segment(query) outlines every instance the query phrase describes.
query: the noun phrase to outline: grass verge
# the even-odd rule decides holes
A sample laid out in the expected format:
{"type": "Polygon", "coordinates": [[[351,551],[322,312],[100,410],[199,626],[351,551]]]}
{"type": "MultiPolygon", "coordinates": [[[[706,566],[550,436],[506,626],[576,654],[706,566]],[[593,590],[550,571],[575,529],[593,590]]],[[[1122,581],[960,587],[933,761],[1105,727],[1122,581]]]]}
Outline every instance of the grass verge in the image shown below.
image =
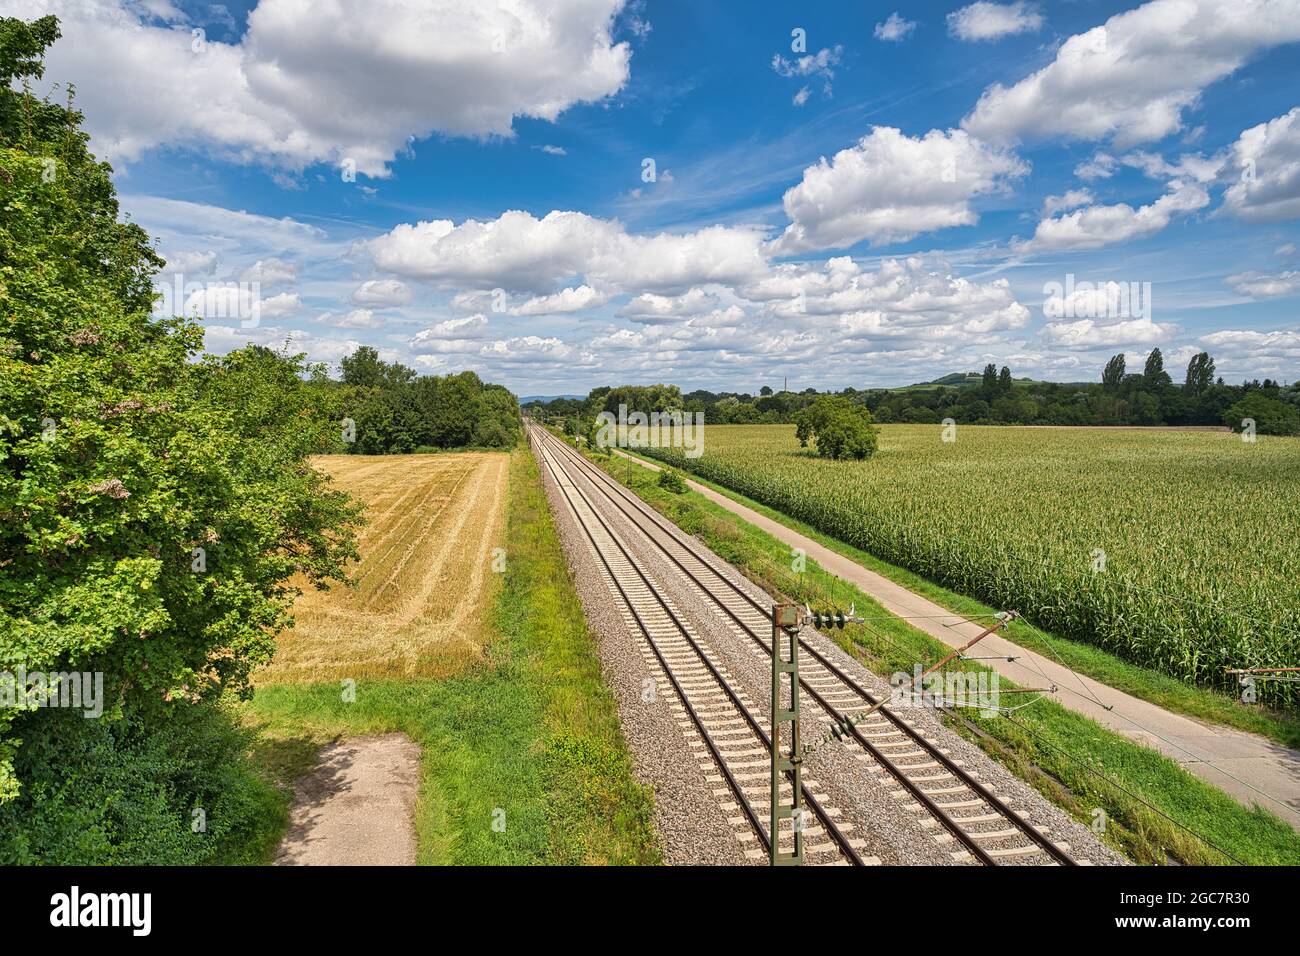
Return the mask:
{"type": "MultiPolygon", "coordinates": [[[[1042,793],[1085,823],[1104,819],[1103,840],[1140,863],[1232,864],[1300,864],[1300,837],[1286,822],[1262,810],[1248,810],[1218,789],[1192,776],[1171,760],[1106,729],[1091,720],[1045,699],[1011,716],[983,718],[944,714],[953,728],[982,746],[1042,793]]],[[[660,487],[654,473],[596,457],[592,459],[685,531],[700,537],[709,547],[767,589],[810,604],[855,604],[871,622],[834,632],[835,639],[877,673],[910,672],[914,663],[938,660],[951,648],[886,612],[873,598],[807,560],[807,572],[796,577],[788,572],[789,547],[694,491],[677,495],[660,487]]],[[[747,501],[743,502],[830,546],[829,541],[781,515],[747,501]]],[[[978,662],[959,663],[962,670],[982,670],[978,662]]],[[[879,572],[882,563],[871,559],[861,563],[879,572]]],[[[852,548],[834,549],[858,560],[852,548]]],[[[977,604],[960,605],[972,614],[977,604]]]]}
{"type": "Polygon", "coordinates": [[[649,791],[634,780],[613,697],[602,682],[596,650],[570,577],[532,454],[519,448],[511,458],[506,539],[506,572],[493,600],[491,619],[497,637],[486,647],[486,660],[445,679],[358,679],[355,702],[343,703],[338,683],[261,687],[244,712],[261,733],[254,757],[283,786],[312,769],[319,747],[337,737],[400,730],[422,745],[422,785],[415,816],[420,864],[647,864],[659,862],[649,791]],[[493,827],[503,809],[505,829],[493,827]]]}

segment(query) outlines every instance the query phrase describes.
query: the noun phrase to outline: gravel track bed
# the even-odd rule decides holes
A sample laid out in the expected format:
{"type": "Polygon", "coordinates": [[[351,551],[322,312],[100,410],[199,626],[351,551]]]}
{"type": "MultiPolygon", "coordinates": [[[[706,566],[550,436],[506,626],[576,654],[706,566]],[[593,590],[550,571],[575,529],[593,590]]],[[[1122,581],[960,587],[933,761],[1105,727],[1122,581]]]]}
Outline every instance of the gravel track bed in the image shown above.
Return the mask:
{"type": "MultiPolygon", "coordinates": [[[[655,822],[669,863],[750,863],[714,792],[718,784],[706,781],[678,723],[685,718],[670,688],[651,703],[642,702],[642,681],[655,675],[642,657],[643,636],[624,622],[619,599],[607,585],[604,570],[544,464],[544,482],[591,627],[597,633],[604,676],[615,693],[638,777],[655,789],[655,822]]],[[[839,811],[836,821],[848,825],[848,835],[866,841],[860,855],[883,864],[974,865],[973,858],[953,859],[964,848],[900,786],[894,777],[854,742],[825,744],[805,760],[805,772],[825,795],[824,804],[839,811]]],[[[579,471],[577,485],[699,635],[701,641],[753,703],[753,714],[765,728],[770,722],[770,658],[653,544],[579,471]]],[[[917,707],[900,714],[913,728],[1055,841],[1068,843],[1072,857],[1100,865],[1122,865],[1128,861],[1099,842],[1095,835],[984,752],[945,726],[935,709],[917,707]]],[[[874,695],[889,695],[890,686],[824,635],[806,627],[801,638],[874,695]]],[[[766,604],[772,597],[698,541],[673,527],[675,534],[754,599],[766,604]]],[[[800,698],[804,743],[815,743],[830,725],[807,691],[800,698]]],[[[1024,844],[1024,837],[982,841],[986,850],[1024,844]]],[[[1027,862],[1048,863],[1047,854],[1038,854],[1027,862]]]]}
{"type": "MultiPolygon", "coordinates": [[[[873,760],[861,761],[856,755],[864,752],[858,745],[848,742],[824,744],[804,763],[833,797],[832,803],[858,824],[854,834],[868,840],[868,852],[879,856],[883,863],[954,863],[949,851],[961,846],[946,838],[946,830],[907,795],[901,800],[893,777],[873,760]]],[[[975,745],[945,726],[934,708],[916,707],[902,715],[930,741],[1052,839],[1069,843],[1071,856],[1098,865],[1125,865],[1129,861],[1096,839],[1096,835],[975,745]]],[[[630,532],[630,521],[606,500],[592,494],[633,551],[664,587],[758,705],[764,725],[770,720],[770,658],[747,637],[736,632],[731,621],[650,542],[630,532]]],[[[824,635],[806,627],[800,637],[866,689],[877,696],[888,696],[892,687],[824,635]]],[[[675,531],[712,565],[760,603],[773,599],[699,540],[675,531]]],[[[813,744],[829,727],[823,714],[806,693],[801,696],[802,730],[805,744],[813,744]]],[[[984,841],[989,850],[1025,841],[984,841]]]]}
{"type": "Polygon", "coordinates": [[[671,688],[646,665],[639,648],[645,640],[638,630],[629,629],[620,610],[619,600],[606,583],[605,572],[544,463],[539,462],[544,486],[590,630],[596,635],[603,677],[616,698],[623,733],[631,752],[634,773],[640,782],[652,788],[654,795],[654,823],[667,864],[736,865],[750,862],[712,791],[719,786],[706,781],[678,723],[681,710],[673,706],[671,688]],[[655,678],[660,691],[650,703],[641,699],[645,679],[655,678]]]}

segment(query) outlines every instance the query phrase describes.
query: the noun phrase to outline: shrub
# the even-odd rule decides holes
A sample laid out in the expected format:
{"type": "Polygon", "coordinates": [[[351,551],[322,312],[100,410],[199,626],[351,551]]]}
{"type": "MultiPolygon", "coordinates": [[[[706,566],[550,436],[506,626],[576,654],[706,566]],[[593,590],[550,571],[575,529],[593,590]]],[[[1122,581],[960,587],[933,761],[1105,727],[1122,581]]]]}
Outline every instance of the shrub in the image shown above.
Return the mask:
{"type": "Polygon", "coordinates": [[[165,723],[152,723],[133,715],[117,721],[89,720],[72,711],[44,710],[25,725],[26,742],[17,755],[16,770],[24,785],[19,798],[0,806],[0,865],[41,863],[51,865],[183,865],[213,863],[260,863],[268,856],[285,820],[287,799],[249,768],[244,758],[252,733],[234,722],[220,705],[203,704],[182,709],[165,723]]]}
{"type": "Polygon", "coordinates": [[[659,473],[657,480],[657,485],[662,488],[674,494],[682,494],[687,491],[687,487],[683,479],[679,473],[669,468],[663,468],[659,473]]]}

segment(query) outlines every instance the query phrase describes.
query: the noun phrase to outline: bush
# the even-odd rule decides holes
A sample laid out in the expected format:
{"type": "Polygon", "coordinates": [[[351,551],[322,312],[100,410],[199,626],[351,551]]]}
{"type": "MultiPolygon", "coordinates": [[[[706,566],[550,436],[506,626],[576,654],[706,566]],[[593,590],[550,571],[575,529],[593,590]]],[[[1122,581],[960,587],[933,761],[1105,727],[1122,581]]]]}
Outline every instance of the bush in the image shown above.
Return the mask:
{"type": "Polygon", "coordinates": [[[1289,404],[1270,398],[1259,391],[1251,391],[1241,400],[1225,411],[1222,421],[1234,431],[1241,432],[1244,419],[1254,419],[1257,434],[1288,436],[1300,435],[1300,410],[1289,404]]]}
{"type": "Polygon", "coordinates": [[[489,418],[480,420],[475,426],[473,434],[473,444],[480,447],[508,449],[515,444],[518,437],[517,433],[513,432],[501,421],[489,418]]]}
{"type": "Polygon", "coordinates": [[[666,490],[674,494],[682,494],[687,491],[687,487],[683,479],[679,473],[669,468],[663,468],[659,473],[657,480],[657,485],[661,488],[666,490]]]}
{"type": "Polygon", "coordinates": [[[252,732],[236,724],[220,705],[207,703],[183,708],[164,724],[148,723],[136,716],[118,720],[84,718],[78,711],[43,710],[25,725],[27,740],[14,763],[23,787],[20,797],[0,807],[0,865],[30,864],[65,865],[177,865],[264,862],[284,825],[287,799],[251,770],[245,758],[252,732]],[[201,808],[206,832],[194,832],[197,810],[201,808]]]}

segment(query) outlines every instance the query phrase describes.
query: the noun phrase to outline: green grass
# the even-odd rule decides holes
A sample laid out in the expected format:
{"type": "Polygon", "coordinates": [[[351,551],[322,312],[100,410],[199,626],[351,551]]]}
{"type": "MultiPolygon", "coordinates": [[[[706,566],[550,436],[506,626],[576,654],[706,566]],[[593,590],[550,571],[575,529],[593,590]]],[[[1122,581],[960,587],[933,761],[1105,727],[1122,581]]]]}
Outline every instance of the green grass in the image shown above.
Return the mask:
{"type": "MultiPolygon", "coordinates": [[[[1258,704],[1252,705],[1209,688],[1196,686],[1125,660],[1098,647],[1047,632],[1023,620],[1016,621],[1003,633],[1015,643],[1061,662],[1075,670],[1116,689],[1192,718],[1259,734],[1294,749],[1300,749],[1300,717],[1258,704]]],[[[989,618],[996,609],[978,600],[958,593],[825,534],[811,526],[719,484],[692,474],[690,479],[766,516],[953,612],[969,618],[989,618]]]]}
{"type": "Polygon", "coordinates": [[[507,533],[507,569],[494,604],[494,626],[500,636],[488,648],[486,661],[459,675],[441,680],[359,680],[354,703],[343,703],[338,684],[260,688],[245,712],[263,736],[254,756],[271,775],[286,784],[312,769],[319,746],[340,736],[401,731],[422,746],[422,782],[416,813],[419,864],[653,864],[661,860],[653,827],[650,790],[635,782],[612,696],[603,684],[594,642],[568,572],[532,454],[520,448],[512,456],[507,533]],[[496,809],[505,810],[505,831],[492,828],[496,809]]]}
{"type": "MultiPolygon", "coordinates": [[[[1224,793],[1189,774],[1171,760],[1045,698],[1013,716],[986,718],[945,715],[949,722],[1082,822],[1092,823],[1096,808],[1105,812],[1108,822],[1102,839],[1140,863],[1231,864],[1300,864],[1300,837],[1282,820],[1262,810],[1248,810],[1224,793]]],[[[934,662],[951,648],[888,613],[868,595],[827,572],[809,558],[804,575],[789,573],[790,547],[693,491],[680,496],[660,489],[652,472],[596,458],[609,472],[687,532],[701,537],[713,550],[766,588],[812,604],[847,606],[852,601],[869,623],[832,633],[842,646],[879,674],[910,671],[914,662],[934,662]]],[[[749,505],[818,540],[825,539],[785,517],[746,501],[749,505]]],[[[842,546],[835,549],[880,572],[881,563],[842,546]]],[[[968,661],[957,666],[964,670],[981,670],[983,665],[968,661]]],[[[961,605],[972,614],[978,605],[961,605]]],[[[896,577],[911,587],[918,582],[896,577]]],[[[934,588],[924,593],[936,600],[934,588]]]]}

